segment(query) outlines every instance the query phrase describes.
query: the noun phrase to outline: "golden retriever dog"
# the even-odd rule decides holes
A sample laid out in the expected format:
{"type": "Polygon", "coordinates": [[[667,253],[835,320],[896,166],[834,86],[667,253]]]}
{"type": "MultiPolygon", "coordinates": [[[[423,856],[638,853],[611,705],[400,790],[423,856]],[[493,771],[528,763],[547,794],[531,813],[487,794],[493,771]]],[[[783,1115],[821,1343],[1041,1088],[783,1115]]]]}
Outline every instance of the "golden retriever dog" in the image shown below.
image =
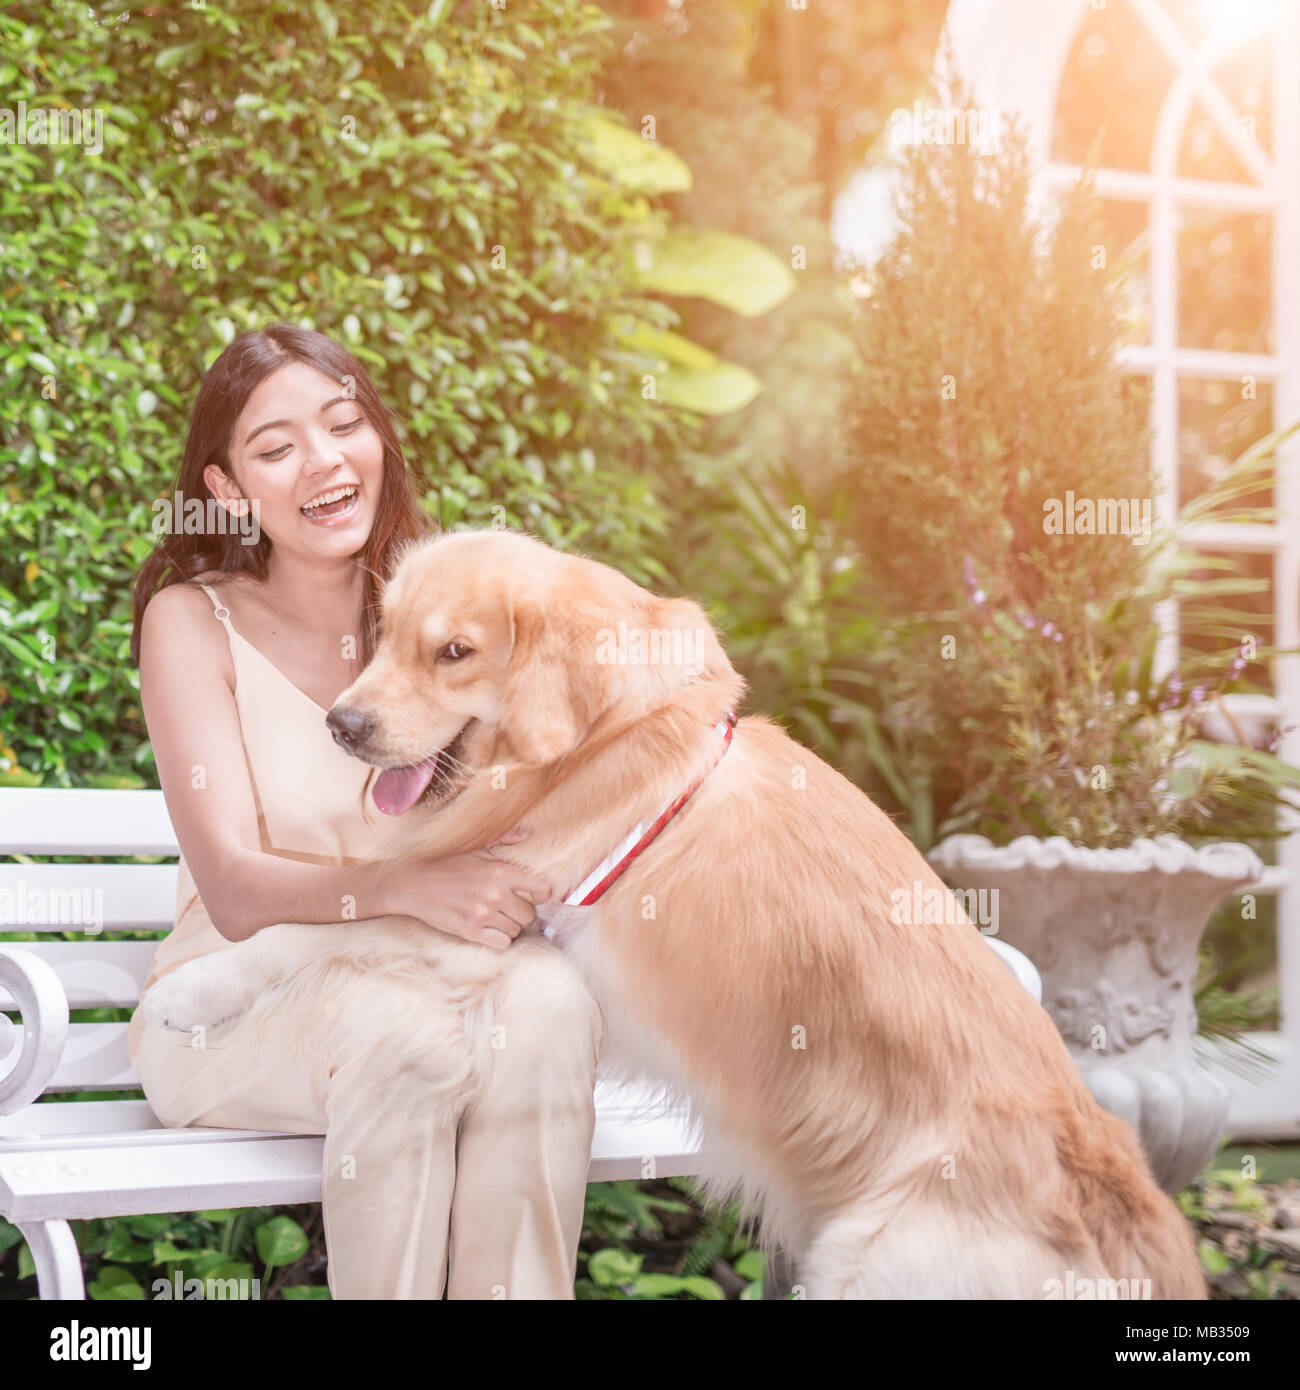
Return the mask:
{"type": "Polygon", "coordinates": [[[550,941],[531,928],[503,952],[447,936],[406,918],[273,928],[170,973],[143,1001],[148,1017],[177,1028],[212,1024],[248,1008],[264,1008],[318,970],[377,971],[430,981],[428,1009],[446,1013],[446,1056],[423,1061],[444,1067],[449,1099],[471,1094],[483,1057],[493,987],[517,953],[552,952],[558,968],[580,970],[607,1020],[601,1075],[648,1076],[687,1102],[702,1139],[701,1176],[711,1197],[741,1199],[791,1255],[806,1298],[1048,1298],[1090,1288],[1100,1297],[1204,1298],[1206,1292],[1190,1227],[1155,1184],[1133,1132],[1095,1103],[1050,1019],[968,921],[900,924],[898,894],[946,888],[918,851],[860,789],[761,715],[726,721],[746,690],[698,604],[655,596],[612,568],[509,531],[448,533],[409,552],[386,591],[378,654],[329,715],[331,727],[348,750],[380,770],[371,790],[377,805],[399,818],[393,854],[443,855],[481,849],[518,825],[526,838],[493,851],[552,882],[555,898],[538,908],[550,941]],[[699,781],[678,812],[588,907],[560,903],[619,847],[699,781]]]}

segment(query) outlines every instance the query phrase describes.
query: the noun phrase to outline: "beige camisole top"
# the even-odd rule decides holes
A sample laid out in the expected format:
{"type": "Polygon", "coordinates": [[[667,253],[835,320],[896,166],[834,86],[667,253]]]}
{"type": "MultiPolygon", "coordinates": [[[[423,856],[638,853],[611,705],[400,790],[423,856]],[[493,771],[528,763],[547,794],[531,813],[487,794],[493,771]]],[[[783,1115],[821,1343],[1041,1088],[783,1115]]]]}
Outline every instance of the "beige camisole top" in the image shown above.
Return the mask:
{"type": "MultiPolygon", "coordinates": [[[[213,602],[214,618],[226,628],[235,675],[235,698],[246,765],[256,804],[259,836],[262,851],[307,863],[335,866],[362,862],[378,854],[383,817],[366,799],[368,766],[341,751],[324,723],[328,711],[304,693],[233,627],[230,611],[208,585],[199,585],[213,602]]],[[[157,949],[144,988],[185,962],[234,944],[222,936],[210,921],[183,856],[179,863],[175,928],[157,949]]]]}

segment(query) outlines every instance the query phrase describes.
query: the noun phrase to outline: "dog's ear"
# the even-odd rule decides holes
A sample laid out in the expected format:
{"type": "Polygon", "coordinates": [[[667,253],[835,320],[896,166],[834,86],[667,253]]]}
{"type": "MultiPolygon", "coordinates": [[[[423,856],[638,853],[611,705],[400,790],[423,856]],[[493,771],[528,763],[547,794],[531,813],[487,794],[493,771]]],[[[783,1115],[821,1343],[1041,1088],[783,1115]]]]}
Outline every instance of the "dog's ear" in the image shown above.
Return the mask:
{"type": "Polygon", "coordinates": [[[735,672],[702,606],[690,598],[653,599],[655,624],[663,633],[671,633],[674,640],[667,646],[667,680],[673,685],[722,681],[735,677],[735,672]]]}
{"type": "Polygon", "coordinates": [[[512,649],[502,704],[502,726],[518,759],[528,766],[543,766],[556,762],[577,746],[593,722],[609,704],[609,670],[597,665],[593,621],[584,613],[581,603],[545,605],[537,599],[517,600],[512,611],[512,649]]]}

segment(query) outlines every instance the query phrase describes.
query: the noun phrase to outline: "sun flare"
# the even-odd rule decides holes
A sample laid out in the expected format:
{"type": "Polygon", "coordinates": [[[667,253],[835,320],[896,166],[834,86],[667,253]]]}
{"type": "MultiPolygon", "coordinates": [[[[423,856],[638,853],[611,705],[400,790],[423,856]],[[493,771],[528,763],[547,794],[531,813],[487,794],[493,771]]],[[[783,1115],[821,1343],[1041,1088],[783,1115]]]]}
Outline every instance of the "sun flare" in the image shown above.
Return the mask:
{"type": "Polygon", "coordinates": [[[1279,0],[1194,0],[1209,27],[1214,37],[1235,31],[1253,33],[1265,27],[1275,19],[1279,10],[1279,0]]]}

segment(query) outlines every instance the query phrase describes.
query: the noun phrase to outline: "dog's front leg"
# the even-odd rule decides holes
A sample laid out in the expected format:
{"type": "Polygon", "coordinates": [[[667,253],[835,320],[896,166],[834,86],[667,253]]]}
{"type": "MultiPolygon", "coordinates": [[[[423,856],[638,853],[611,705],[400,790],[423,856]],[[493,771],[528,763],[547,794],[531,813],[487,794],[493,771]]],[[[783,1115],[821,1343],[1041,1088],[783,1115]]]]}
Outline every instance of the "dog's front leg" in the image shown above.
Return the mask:
{"type": "Polygon", "coordinates": [[[213,1028],[231,1017],[246,1011],[260,995],[310,960],[328,951],[347,926],[309,926],[298,924],[281,924],[264,928],[248,940],[180,966],[153,985],[141,999],[141,1008],[147,1021],[173,1030],[190,1031],[198,1027],[213,1028]]]}

